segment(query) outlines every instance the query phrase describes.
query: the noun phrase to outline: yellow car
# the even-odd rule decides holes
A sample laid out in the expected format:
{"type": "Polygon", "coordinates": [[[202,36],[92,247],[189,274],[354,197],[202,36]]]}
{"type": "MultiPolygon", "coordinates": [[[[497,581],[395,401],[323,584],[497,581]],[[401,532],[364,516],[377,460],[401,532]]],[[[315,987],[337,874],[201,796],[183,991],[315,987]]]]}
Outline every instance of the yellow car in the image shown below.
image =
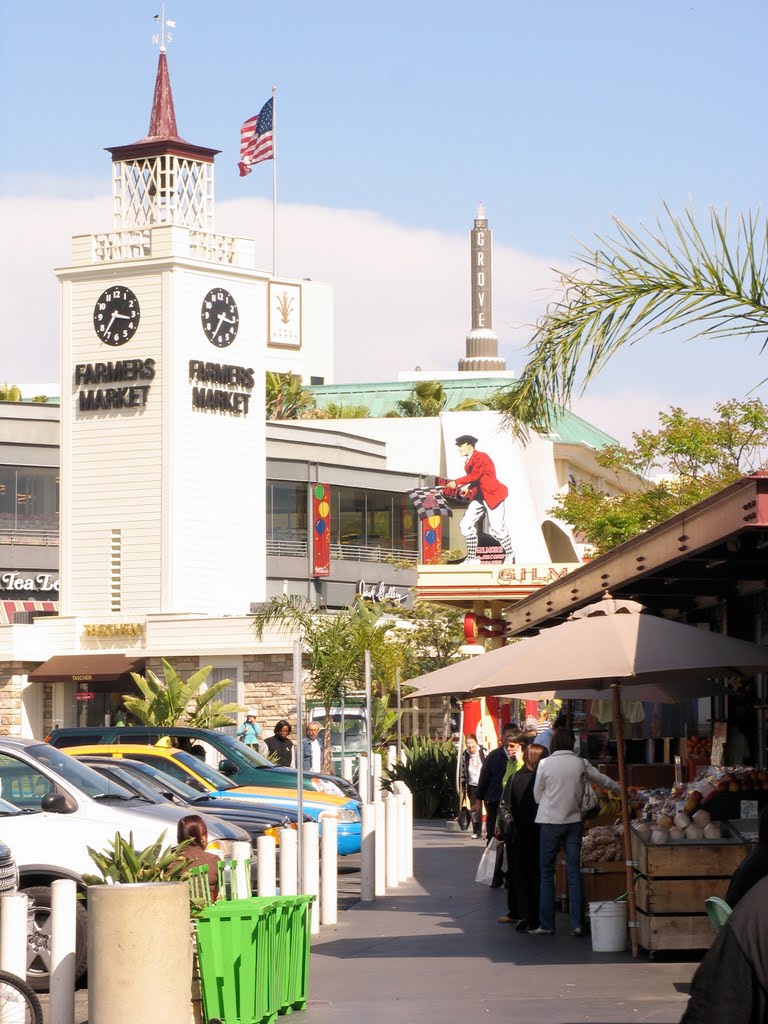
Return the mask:
{"type": "MultiPolygon", "coordinates": [[[[133,744],[94,744],[67,748],[67,753],[73,756],[92,755],[129,758],[149,764],[171,776],[184,782],[201,792],[253,801],[254,806],[268,807],[281,806],[297,811],[298,803],[296,796],[286,789],[251,786],[236,786],[229,778],[190,753],[163,744],[152,746],[133,744]]],[[[338,823],[338,852],[342,855],[361,852],[361,816],[356,801],[343,797],[322,793],[305,791],[303,795],[303,811],[321,824],[325,818],[335,818],[338,823]]]]}

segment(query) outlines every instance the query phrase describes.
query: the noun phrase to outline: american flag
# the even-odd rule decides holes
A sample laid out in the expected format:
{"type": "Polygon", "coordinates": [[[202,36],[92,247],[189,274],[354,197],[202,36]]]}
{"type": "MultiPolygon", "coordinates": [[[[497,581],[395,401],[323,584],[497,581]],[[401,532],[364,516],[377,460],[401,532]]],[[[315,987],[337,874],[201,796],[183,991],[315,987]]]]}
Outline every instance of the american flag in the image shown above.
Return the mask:
{"type": "Polygon", "coordinates": [[[241,127],[241,160],[238,165],[241,177],[251,173],[252,167],[256,163],[272,159],[274,155],[273,142],[273,97],[264,104],[259,114],[245,121],[241,127]]]}

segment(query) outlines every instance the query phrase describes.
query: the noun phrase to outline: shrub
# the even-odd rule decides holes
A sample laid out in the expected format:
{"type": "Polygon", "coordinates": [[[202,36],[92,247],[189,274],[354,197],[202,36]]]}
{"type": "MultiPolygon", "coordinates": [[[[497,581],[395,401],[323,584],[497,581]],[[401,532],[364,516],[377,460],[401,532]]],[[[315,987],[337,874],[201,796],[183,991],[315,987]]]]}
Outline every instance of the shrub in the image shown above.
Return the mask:
{"type": "Polygon", "coordinates": [[[413,794],[414,818],[454,818],[458,812],[458,796],[456,788],[457,749],[451,740],[442,742],[426,738],[414,737],[402,747],[407,759],[405,764],[396,763],[390,771],[385,772],[384,786],[391,791],[393,781],[404,781],[413,794]]]}

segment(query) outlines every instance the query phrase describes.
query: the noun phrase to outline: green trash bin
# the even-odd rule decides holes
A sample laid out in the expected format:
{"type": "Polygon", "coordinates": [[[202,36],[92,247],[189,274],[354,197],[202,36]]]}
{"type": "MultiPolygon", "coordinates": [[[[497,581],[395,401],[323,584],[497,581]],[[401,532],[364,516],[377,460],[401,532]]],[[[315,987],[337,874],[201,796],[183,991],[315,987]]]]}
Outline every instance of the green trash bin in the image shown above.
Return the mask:
{"type": "Polygon", "coordinates": [[[197,917],[196,929],[202,996],[206,1019],[219,1018],[226,1024],[270,1024],[281,1007],[280,996],[281,983],[277,976],[278,964],[276,899],[252,897],[244,900],[219,901],[207,908],[197,917]]]}
{"type": "Polygon", "coordinates": [[[278,937],[278,958],[282,960],[280,971],[283,983],[280,989],[281,1004],[278,1011],[282,1014],[305,1008],[308,997],[310,953],[310,925],[309,916],[311,904],[315,899],[314,895],[279,896],[275,910],[278,937]]]}

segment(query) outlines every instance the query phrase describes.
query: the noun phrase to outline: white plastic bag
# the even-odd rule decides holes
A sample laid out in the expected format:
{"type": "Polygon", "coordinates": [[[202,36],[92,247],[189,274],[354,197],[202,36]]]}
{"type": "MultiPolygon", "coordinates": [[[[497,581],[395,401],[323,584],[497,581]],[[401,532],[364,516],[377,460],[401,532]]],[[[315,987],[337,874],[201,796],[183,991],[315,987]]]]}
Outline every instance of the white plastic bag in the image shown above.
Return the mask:
{"type": "Polygon", "coordinates": [[[476,882],[491,886],[494,874],[497,856],[497,849],[498,841],[494,837],[487,845],[482,855],[475,878],[476,882]]]}

